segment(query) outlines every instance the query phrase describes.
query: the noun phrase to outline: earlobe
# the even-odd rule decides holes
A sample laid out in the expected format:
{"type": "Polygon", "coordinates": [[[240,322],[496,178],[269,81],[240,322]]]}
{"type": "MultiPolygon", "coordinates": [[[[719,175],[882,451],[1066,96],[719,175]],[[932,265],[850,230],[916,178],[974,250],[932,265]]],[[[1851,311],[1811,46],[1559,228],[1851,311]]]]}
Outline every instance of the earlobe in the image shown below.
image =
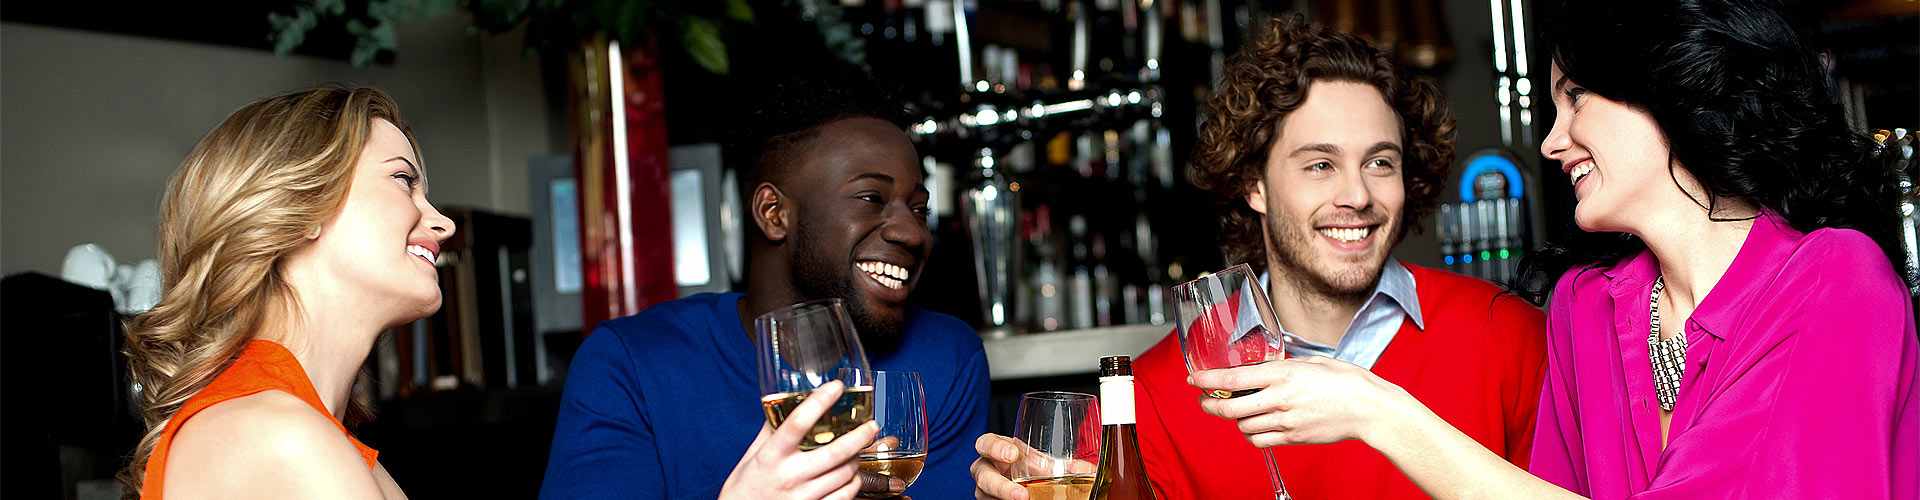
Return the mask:
{"type": "Polygon", "coordinates": [[[322,227],[317,224],[308,229],[305,238],[308,240],[317,240],[320,236],[322,232],[322,227]]]}
{"type": "Polygon", "coordinates": [[[749,204],[750,217],[766,238],[771,241],[783,241],[788,233],[789,226],[788,221],[789,211],[783,195],[776,187],[769,183],[762,183],[753,190],[749,204]]]}
{"type": "Polygon", "coordinates": [[[1267,205],[1263,181],[1254,181],[1246,196],[1246,204],[1254,211],[1263,215],[1267,214],[1267,205]]]}

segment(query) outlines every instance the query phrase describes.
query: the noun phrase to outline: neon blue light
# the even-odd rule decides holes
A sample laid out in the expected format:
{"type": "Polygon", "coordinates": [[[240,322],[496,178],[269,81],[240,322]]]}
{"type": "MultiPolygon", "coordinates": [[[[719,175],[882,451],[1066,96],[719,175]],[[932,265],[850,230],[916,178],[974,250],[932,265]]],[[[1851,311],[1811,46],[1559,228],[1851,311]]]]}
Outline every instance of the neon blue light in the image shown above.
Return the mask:
{"type": "Polygon", "coordinates": [[[1519,169],[1513,161],[1505,155],[1488,153],[1481,153],[1473,157],[1468,163],[1461,176],[1460,196],[1463,201],[1469,203],[1476,201],[1472,179],[1489,170],[1495,170],[1507,177],[1508,183],[1508,194],[1510,198],[1522,198],[1524,194],[1524,182],[1519,169]]]}

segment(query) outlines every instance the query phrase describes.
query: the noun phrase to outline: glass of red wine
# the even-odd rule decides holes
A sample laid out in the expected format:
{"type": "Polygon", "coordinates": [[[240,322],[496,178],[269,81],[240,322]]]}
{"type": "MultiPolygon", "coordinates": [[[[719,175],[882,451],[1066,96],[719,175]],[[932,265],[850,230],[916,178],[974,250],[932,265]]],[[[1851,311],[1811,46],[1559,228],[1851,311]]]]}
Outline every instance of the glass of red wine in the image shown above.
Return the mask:
{"type": "MultiPolygon", "coordinates": [[[[1172,287],[1176,312],[1176,330],[1189,373],[1259,364],[1285,358],[1285,341],[1280,333],[1263,283],[1247,264],[1238,264],[1216,273],[1204,274],[1193,280],[1172,287]]],[[[1290,499],[1270,450],[1263,450],[1275,500],[1290,499]]],[[[1240,397],[1255,393],[1258,389],[1231,390],[1224,388],[1202,389],[1208,397],[1223,399],[1240,397]]]]}

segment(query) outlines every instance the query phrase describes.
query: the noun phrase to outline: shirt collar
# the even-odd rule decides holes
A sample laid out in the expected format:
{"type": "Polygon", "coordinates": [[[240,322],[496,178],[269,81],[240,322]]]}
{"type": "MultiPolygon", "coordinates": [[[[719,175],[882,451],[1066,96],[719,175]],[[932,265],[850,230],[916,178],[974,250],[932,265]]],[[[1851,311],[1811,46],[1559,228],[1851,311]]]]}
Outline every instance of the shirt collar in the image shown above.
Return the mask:
{"type": "MultiPolygon", "coordinates": [[[[1751,229],[1728,269],[1707,296],[1702,298],[1689,321],[1716,338],[1725,339],[1725,334],[1733,323],[1734,305],[1746,302],[1748,297],[1757,293],[1766,293],[1761,285],[1766,275],[1778,272],[1780,264],[1785,262],[1803,234],[1790,226],[1786,220],[1771,210],[1762,209],[1755,218],[1751,229]]],[[[1637,254],[1605,270],[1604,274],[1609,280],[1608,291],[1617,304],[1625,300],[1644,300],[1652,281],[1659,276],[1660,271],[1651,250],[1643,249],[1637,254]]]]}
{"type": "MultiPolygon", "coordinates": [[[[1412,320],[1416,328],[1424,331],[1424,322],[1420,309],[1415,280],[1411,272],[1396,259],[1388,258],[1374,290],[1367,301],[1356,313],[1355,321],[1367,310],[1377,307],[1397,307],[1412,320]]],[[[1252,307],[1252,295],[1246,287],[1254,285],[1250,282],[1241,288],[1233,340],[1239,340],[1260,324],[1256,308],[1252,307]]],[[[1307,353],[1332,357],[1338,351],[1335,347],[1320,345],[1294,335],[1283,325],[1275,325],[1288,344],[1302,346],[1307,353]]],[[[1377,335],[1383,332],[1351,330],[1342,339],[1343,346],[1355,340],[1350,337],[1377,335]]],[[[1258,278],[1258,283],[1265,291],[1269,278],[1269,273],[1263,271],[1258,278]]]]}
{"type": "Polygon", "coordinates": [[[1783,265],[1798,247],[1798,242],[1805,235],[1791,227],[1787,221],[1774,212],[1762,210],[1732,263],[1710,293],[1703,297],[1690,318],[1709,333],[1724,339],[1735,323],[1738,307],[1756,295],[1770,293],[1765,284],[1773,280],[1768,278],[1780,272],[1783,265]]]}

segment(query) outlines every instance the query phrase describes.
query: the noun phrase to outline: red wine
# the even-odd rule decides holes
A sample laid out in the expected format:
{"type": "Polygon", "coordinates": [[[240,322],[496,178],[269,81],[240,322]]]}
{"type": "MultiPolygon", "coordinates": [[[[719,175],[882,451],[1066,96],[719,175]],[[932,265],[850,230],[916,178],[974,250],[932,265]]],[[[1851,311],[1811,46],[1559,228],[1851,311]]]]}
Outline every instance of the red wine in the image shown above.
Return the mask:
{"type": "Polygon", "coordinates": [[[1223,389],[1212,389],[1204,391],[1205,395],[1211,398],[1220,399],[1229,399],[1243,397],[1257,392],[1261,389],[1246,389],[1230,391],[1223,389]]]}

